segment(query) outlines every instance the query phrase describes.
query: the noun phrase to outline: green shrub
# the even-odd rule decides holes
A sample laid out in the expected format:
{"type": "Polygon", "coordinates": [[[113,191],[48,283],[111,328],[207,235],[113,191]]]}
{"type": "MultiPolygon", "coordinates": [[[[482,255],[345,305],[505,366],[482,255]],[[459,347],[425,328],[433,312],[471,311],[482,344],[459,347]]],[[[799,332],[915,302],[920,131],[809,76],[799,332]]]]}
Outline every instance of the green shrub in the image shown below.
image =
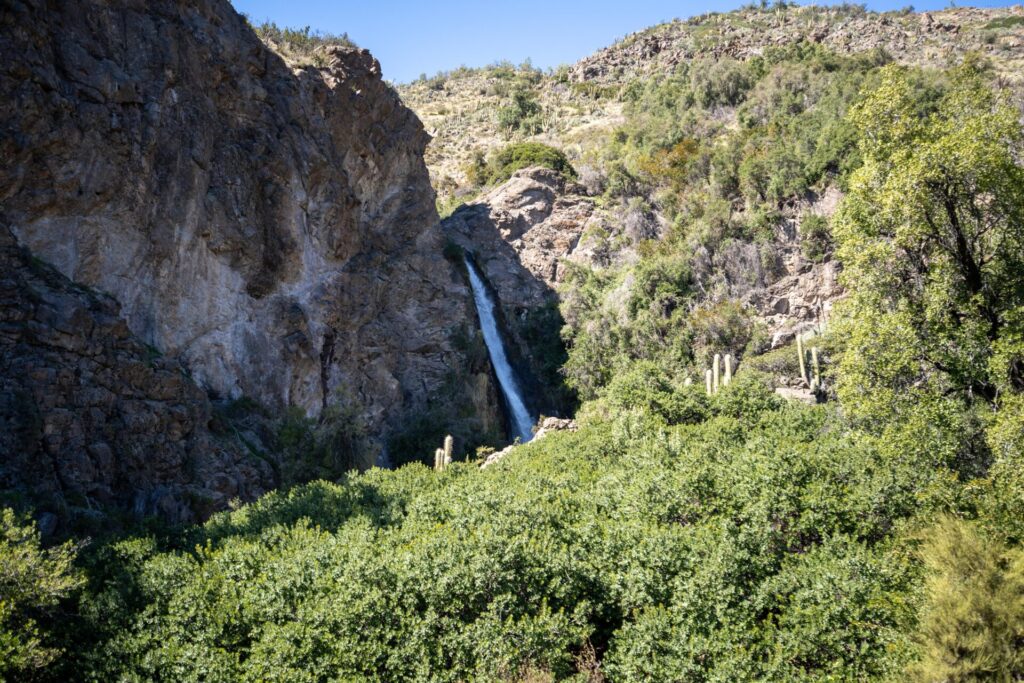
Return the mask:
{"type": "Polygon", "coordinates": [[[498,109],[498,125],[508,133],[519,131],[525,134],[530,135],[541,132],[542,128],[540,117],[541,107],[536,98],[536,94],[532,90],[522,87],[518,87],[511,92],[511,103],[498,109]]]}
{"type": "Polygon", "coordinates": [[[1007,681],[1024,679],[1024,553],[1019,549],[1010,550],[1001,544],[984,538],[972,527],[961,521],[949,518],[932,528],[922,554],[929,573],[926,583],[926,600],[922,609],[919,631],[922,658],[912,668],[913,678],[923,683],[935,681],[1007,681]]]}
{"type": "Polygon", "coordinates": [[[822,260],[831,252],[832,246],[831,235],[827,219],[817,214],[805,214],[801,220],[799,228],[801,243],[801,251],[806,259],[817,262],[822,260]]]}
{"type": "Polygon", "coordinates": [[[743,420],[758,419],[763,413],[779,409],[784,405],[784,400],[774,393],[772,379],[769,375],[752,370],[746,369],[736,374],[731,384],[721,388],[711,401],[711,407],[715,414],[743,420]]]}
{"type": "Polygon", "coordinates": [[[498,151],[489,161],[487,183],[496,184],[506,181],[517,170],[534,166],[538,166],[551,169],[560,173],[568,179],[576,179],[576,172],[567,158],[560,150],[541,143],[532,142],[513,143],[498,151]]]}
{"type": "Polygon", "coordinates": [[[1024,16],[1012,16],[1008,17],[1003,17],[991,20],[985,25],[984,29],[988,30],[999,29],[1006,29],[1024,25],[1024,16]]]}
{"type": "Polygon", "coordinates": [[[77,550],[70,542],[52,549],[41,549],[39,533],[31,522],[18,518],[11,509],[3,508],[0,512],[0,680],[28,680],[54,661],[61,652],[60,645],[43,624],[54,625],[58,603],[83,584],[83,576],[71,566],[77,550]]]}
{"type": "Polygon", "coordinates": [[[683,386],[671,381],[666,375],[664,369],[649,361],[637,361],[626,371],[619,371],[602,395],[613,415],[637,409],[646,411],[670,424],[693,424],[705,420],[709,415],[707,398],[702,384],[698,383],[688,386],[683,386]]]}

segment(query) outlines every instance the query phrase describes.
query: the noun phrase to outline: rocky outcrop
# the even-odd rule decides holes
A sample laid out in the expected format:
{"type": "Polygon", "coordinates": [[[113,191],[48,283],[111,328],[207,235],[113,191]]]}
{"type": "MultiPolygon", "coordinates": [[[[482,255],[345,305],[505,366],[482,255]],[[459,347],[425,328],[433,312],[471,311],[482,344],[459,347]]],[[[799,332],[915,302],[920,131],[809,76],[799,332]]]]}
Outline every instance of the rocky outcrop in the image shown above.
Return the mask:
{"type": "Polygon", "coordinates": [[[820,44],[837,53],[846,54],[883,50],[901,64],[941,66],[972,52],[990,55],[994,58],[994,67],[1011,78],[1019,78],[1024,34],[1024,26],[1006,25],[1003,31],[994,34],[990,21],[1024,16],[1020,6],[1005,8],[951,8],[940,12],[916,14],[903,11],[878,14],[852,5],[834,6],[806,6],[760,10],[747,8],[728,14],[709,14],[682,21],[678,20],[630,35],[617,44],[603,49],[573,65],[568,78],[578,82],[620,83],[645,74],[664,73],[695,58],[721,59],[725,58],[746,59],[764,54],[767,49],[803,42],[820,44]]]}
{"type": "Polygon", "coordinates": [[[505,307],[527,309],[543,304],[553,293],[564,272],[563,260],[571,257],[594,210],[593,202],[583,195],[583,189],[566,180],[556,171],[534,166],[515,172],[511,178],[474,201],[461,207],[442,223],[446,234],[458,245],[471,252],[505,307]]]}
{"type": "Polygon", "coordinates": [[[583,195],[583,189],[552,170],[536,167],[517,171],[509,180],[456,211],[443,222],[444,231],[450,240],[472,254],[483,275],[496,294],[514,349],[533,380],[532,394],[539,399],[533,407],[537,412],[562,410],[562,397],[557,396],[560,379],[551,372],[551,352],[560,345],[559,334],[562,322],[557,310],[557,286],[564,276],[565,260],[573,258],[583,233],[594,214],[594,202],[583,195]]]}
{"type": "MultiPolygon", "coordinates": [[[[578,425],[576,421],[571,419],[563,419],[551,417],[543,419],[539,425],[535,428],[535,433],[532,441],[536,441],[544,438],[547,434],[558,431],[569,431],[574,432],[578,430],[578,425]]],[[[489,454],[481,464],[481,468],[486,468],[499,462],[522,446],[521,444],[512,444],[500,450],[489,454]]]]}
{"type": "Polygon", "coordinates": [[[225,0],[123,0],[52,4],[39,0],[14,0],[0,9],[0,223],[10,228],[20,244],[70,278],[117,299],[129,332],[166,355],[177,357],[197,384],[217,397],[250,397],[273,408],[296,404],[313,416],[332,402],[352,403],[376,445],[363,457],[366,465],[406,417],[454,385],[463,395],[479,393],[480,383],[450,339],[470,318],[470,294],[451,264],[441,258],[442,241],[423,155],[428,138],[419,121],[381,79],[379,64],[363,49],[323,48],[315,66],[293,68],[265,46],[225,0]]]}
{"type": "Polygon", "coordinates": [[[207,429],[212,417],[211,403],[175,360],[162,356],[131,334],[114,300],[76,285],[18,248],[6,227],[0,231],[0,493],[14,491],[35,504],[43,521],[74,517],[78,520],[114,507],[138,516],[158,515],[172,522],[193,521],[227,505],[232,498],[251,499],[273,485],[273,473],[267,463],[245,452],[233,442],[217,438],[207,429]]]}

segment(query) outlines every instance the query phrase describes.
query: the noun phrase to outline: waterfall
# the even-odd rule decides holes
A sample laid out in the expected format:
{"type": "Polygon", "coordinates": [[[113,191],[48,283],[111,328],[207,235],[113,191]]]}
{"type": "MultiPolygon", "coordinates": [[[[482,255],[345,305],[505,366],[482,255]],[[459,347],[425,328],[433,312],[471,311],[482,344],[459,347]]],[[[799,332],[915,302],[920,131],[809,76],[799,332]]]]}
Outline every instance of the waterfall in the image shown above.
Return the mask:
{"type": "Polygon", "coordinates": [[[509,362],[495,316],[495,303],[485,285],[482,277],[472,260],[467,255],[464,259],[467,268],[483,335],[502,393],[511,414],[513,433],[523,444],[532,438],[532,428],[535,421],[527,409],[513,370],[509,362]]]}

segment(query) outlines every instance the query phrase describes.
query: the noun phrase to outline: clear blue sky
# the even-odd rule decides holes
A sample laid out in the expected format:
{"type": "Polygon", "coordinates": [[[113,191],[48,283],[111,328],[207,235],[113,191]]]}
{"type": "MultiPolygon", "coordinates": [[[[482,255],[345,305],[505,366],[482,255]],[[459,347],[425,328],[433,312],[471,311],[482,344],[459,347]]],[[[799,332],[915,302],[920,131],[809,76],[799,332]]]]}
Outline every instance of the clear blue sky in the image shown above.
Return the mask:
{"type": "MultiPolygon", "coordinates": [[[[727,11],[747,3],[735,0],[672,1],[664,0],[507,0],[500,2],[457,0],[232,0],[234,7],[255,22],[270,20],[282,26],[305,27],[338,34],[347,32],[356,43],[371,50],[380,61],[385,79],[400,83],[461,65],[482,66],[504,58],[518,64],[530,57],[534,65],[543,68],[572,63],[627,34],[675,18],[683,18],[710,11],[727,11]]],[[[918,11],[948,7],[948,0],[877,0],[866,3],[870,9],[881,11],[897,9],[911,3],[918,11]]],[[[977,6],[1006,6],[1020,0],[972,3],[977,6]]]]}

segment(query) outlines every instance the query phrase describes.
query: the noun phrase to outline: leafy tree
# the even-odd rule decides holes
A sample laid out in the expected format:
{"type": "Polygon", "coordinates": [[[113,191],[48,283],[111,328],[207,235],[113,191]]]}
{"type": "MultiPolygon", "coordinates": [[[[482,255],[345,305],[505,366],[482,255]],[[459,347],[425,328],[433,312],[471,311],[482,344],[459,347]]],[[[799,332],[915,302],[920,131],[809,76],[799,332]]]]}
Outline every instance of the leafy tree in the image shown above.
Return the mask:
{"type": "Polygon", "coordinates": [[[47,550],[40,549],[40,535],[32,523],[17,518],[12,510],[5,508],[0,511],[0,680],[24,680],[53,661],[61,651],[50,642],[39,621],[49,619],[60,600],[82,585],[84,579],[71,567],[77,551],[71,543],[47,550]]]}
{"type": "Polygon", "coordinates": [[[972,526],[955,519],[947,519],[933,529],[922,556],[930,573],[926,583],[926,598],[919,631],[923,655],[911,670],[915,679],[924,683],[936,681],[963,683],[986,681],[1014,681],[1024,679],[1024,552],[1018,549],[1010,550],[998,543],[982,537],[972,526]]]}
{"type": "MultiPolygon", "coordinates": [[[[923,401],[922,394],[932,394],[932,403],[953,400],[995,402],[999,391],[989,364],[994,347],[1013,324],[1010,316],[1024,301],[1024,168],[1021,163],[1024,142],[1017,112],[1000,92],[993,92],[977,69],[969,65],[954,71],[947,91],[934,106],[922,98],[904,69],[886,66],[880,86],[852,111],[851,118],[859,130],[864,164],[853,176],[835,224],[839,258],[844,262],[844,280],[851,294],[844,308],[849,347],[842,361],[839,396],[855,414],[880,423],[923,401]]],[[[1024,385],[1020,364],[1013,364],[1006,384],[1018,392],[1024,385]]]]}

